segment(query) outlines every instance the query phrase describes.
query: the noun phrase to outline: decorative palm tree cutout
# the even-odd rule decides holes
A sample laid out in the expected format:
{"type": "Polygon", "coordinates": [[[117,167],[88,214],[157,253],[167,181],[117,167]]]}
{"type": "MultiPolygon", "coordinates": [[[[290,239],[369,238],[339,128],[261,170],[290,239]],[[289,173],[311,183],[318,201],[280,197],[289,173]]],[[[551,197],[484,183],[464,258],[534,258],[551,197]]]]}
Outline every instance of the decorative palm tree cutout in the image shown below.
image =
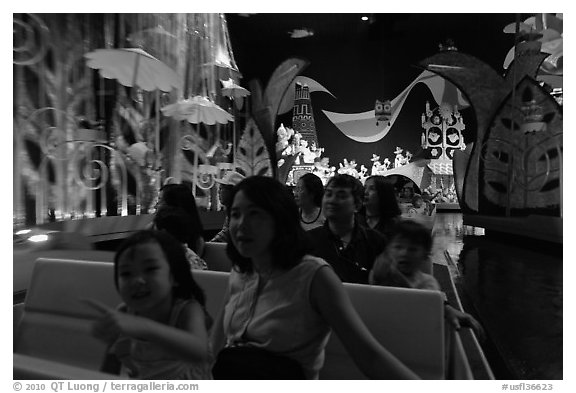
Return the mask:
{"type": "Polygon", "coordinates": [[[542,209],[556,205],[561,198],[562,114],[555,100],[532,79],[526,77],[519,83],[515,94],[510,94],[499,109],[479,151],[480,157],[480,173],[484,179],[482,193],[491,204],[507,208],[512,212],[531,208],[542,209]]]}
{"type": "MultiPolygon", "coordinates": [[[[285,61],[278,66],[273,73],[263,93],[261,83],[257,80],[251,81],[250,88],[252,95],[252,114],[257,125],[262,135],[266,147],[270,154],[272,162],[276,163],[277,159],[275,151],[275,126],[276,118],[281,112],[284,100],[297,75],[302,72],[309,63],[305,60],[296,58],[292,58],[285,61]]],[[[274,176],[276,176],[276,169],[273,169],[274,176]]]]}
{"type": "Polygon", "coordinates": [[[247,177],[252,175],[265,176],[273,176],[273,172],[272,165],[266,144],[254,120],[250,119],[247,124],[241,138],[236,152],[235,161],[238,172],[247,177]]]}

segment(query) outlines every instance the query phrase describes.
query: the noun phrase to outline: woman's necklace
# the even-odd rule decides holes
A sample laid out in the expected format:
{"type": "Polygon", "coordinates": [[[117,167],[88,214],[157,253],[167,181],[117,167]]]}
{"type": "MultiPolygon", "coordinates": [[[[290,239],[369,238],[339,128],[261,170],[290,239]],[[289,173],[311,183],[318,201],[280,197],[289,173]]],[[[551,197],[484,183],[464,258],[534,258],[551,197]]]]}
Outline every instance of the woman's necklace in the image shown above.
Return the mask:
{"type": "Polygon", "coordinates": [[[317,221],[322,211],[322,210],[320,207],[318,213],[316,216],[312,221],[305,221],[302,214],[303,212],[300,208],[300,220],[305,224],[311,224],[317,221]]]}

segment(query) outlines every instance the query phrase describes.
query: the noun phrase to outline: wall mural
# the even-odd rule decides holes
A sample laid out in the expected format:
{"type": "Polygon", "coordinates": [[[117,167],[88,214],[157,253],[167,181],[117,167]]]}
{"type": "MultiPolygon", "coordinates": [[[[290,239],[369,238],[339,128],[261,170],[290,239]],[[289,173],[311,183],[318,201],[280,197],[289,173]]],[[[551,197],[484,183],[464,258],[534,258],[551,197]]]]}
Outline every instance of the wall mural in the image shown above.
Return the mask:
{"type": "Polygon", "coordinates": [[[224,14],[14,14],[13,221],[15,227],[77,218],[148,213],[153,212],[161,185],[171,182],[190,184],[201,208],[217,210],[217,180],[233,169],[247,176],[255,174],[274,176],[292,186],[303,173],[313,172],[325,181],[336,173],[349,173],[362,181],[371,174],[404,174],[422,189],[445,188],[458,197],[464,211],[487,214],[523,215],[531,212],[562,215],[562,87],[562,62],[561,19],[529,19],[522,24],[523,37],[504,78],[484,63],[449,46],[421,63],[426,70],[393,99],[377,99],[374,110],[356,114],[323,113],[349,138],[368,144],[386,137],[412,88],[419,82],[427,85],[439,106],[422,114],[422,148],[429,156],[413,160],[412,153],[398,145],[394,157],[372,156],[372,168],[359,167],[352,157],[333,167],[317,139],[310,93],[329,91],[316,81],[301,75],[309,62],[296,58],[287,59],[276,68],[265,87],[257,80],[251,81],[249,90],[240,85],[241,75],[234,61],[224,14]],[[464,142],[464,124],[458,110],[470,105],[475,109],[478,127],[476,140],[464,142]],[[292,125],[276,124],[277,115],[293,110],[292,125]],[[553,89],[543,83],[553,78],[553,89]]]}
{"type": "Polygon", "coordinates": [[[418,77],[397,96],[390,101],[390,109],[385,111],[383,104],[372,110],[360,113],[350,114],[337,113],[324,110],[322,111],[328,118],[344,135],[357,142],[368,143],[376,142],[385,137],[393,126],[412,88],[419,83],[424,83],[431,91],[437,104],[448,103],[464,108],[469,105],[458,89],[444,78],[426,70],[421,73],[418,77]],[[378,121],[382,113],[386,113],[386,120],[378,121]]]}

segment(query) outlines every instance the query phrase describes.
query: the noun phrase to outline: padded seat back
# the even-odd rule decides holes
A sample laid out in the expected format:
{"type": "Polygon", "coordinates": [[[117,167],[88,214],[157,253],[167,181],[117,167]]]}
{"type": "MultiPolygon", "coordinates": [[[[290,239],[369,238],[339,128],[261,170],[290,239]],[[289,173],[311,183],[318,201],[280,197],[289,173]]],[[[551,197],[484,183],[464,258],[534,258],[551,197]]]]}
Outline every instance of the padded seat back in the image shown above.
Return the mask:
{"type": "Polygon", "coordinates": [[[82,302],[82,298],[94,298],[114,308],[120,301],[113,280],[113,264],[109,262],[97,262],[39,258],[35,264],[20,323],[15,333],[14,352],[95,370],[99,369],[106,351],[106,344],[91,335],[91,326],[94,319],[98,316],[98,312],[82,302]]]}
{"type": "MultiPolygon", "coordinates": [[[[115,308],[121,301],[114,284],[113,275],[113,263],[49,258],[39,258],[35,264],[28,292],[19,323],[15,328],[14,337],[14,353],[31,356],[95,370],[100,369],[106,350],[106,344],[91,335],[91,326],[98,313],[91,307],[84,304],[81,299],[92,298],[115,308]]],[[[229,274],[224,272],[193,270],[193,277],[205,291],[207,312],[215,319],[222,306],[227,287],[229,274]]]]}
{"type": "MultiPolygon", "coordinates": [[[[375,338],[423,379],[444,379],[445,360],[444,355],[444,299],[441,292],[344,283],[344,286],[356,310],[375,338]]],[[[320,379],[361,379],[365,378],[349,356],[338,337],[333,333],[326,348],[325,364],[320,373],[320,379]]],[[[194,278],[205,291],[208,312],[215,318],[222,307],[230,273],[214,272],[209,270],[199,271],[194,270],[194,278]]]]}
{"type": "Polygon", "coordinates": [[[230,272],[232,264],[226,253],[226,243],[212,242],[206,242],[204,250],[202,257],[206,263],[208,267],[208,269],[213,271],[230,272]]]}
{"type": "MultiPolygon", "coordinates": [[[[98,316],[98,312],[82,303],[81,298],[94,298],[114,308],[120,301],[113,280],[113,263],[73,260],[39,259],[36,263],[22,318],[15,335],[14,348],[15,353],[46,359],[98,371],[105,354],[106,345],[92,336],[90,332],[92,321],[98,316]]],[[[352,284],[345,283],[344,287],[361,318],[378,341],[421,377],[425,379],[441,379],[445,376],[443,298],[441,292],[352,284]]],[[[320,373],[320,379],[359,379],[364,378],[346,351],[337,336],[333,333],[326,348],[326,363],[320,373]]],[[[208,312],[215,319],[222,308],[228,284],[229,273],[206,270],[193,270],[193,277],[205,292],[208,312]]]]}
{"type": "MultiPolygon", "coordinates": [[[[422,290],[344,283],[345,288],[357,312],[375,338],[387,349],[423,379],[444,379],[444,312],[443,297],[441,292],[422,290]]],[[[320,373],[320,379],[366,379],[349,356],[339,338],[333,333],[326,348],[325,364],[320,373]]]]}

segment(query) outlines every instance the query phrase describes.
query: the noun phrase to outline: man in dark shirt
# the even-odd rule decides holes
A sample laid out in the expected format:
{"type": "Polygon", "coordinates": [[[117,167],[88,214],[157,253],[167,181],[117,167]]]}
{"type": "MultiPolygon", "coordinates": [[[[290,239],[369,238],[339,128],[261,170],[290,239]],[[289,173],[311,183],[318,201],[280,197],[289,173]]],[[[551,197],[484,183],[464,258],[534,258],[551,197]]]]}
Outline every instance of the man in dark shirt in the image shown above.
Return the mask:
{"type": "MultiPolygon", "coordinates": [[[[311,253],[326,260],[333,268],[342,281],[363,284],[368,284],[368,275],[373,266],[376,256],[383,252],[387,244],[387,239],[377,231],[361,226],[356,219],[355,215],[361,207],[364,193],[363,187],[359,180],[349,175],[341,174],[331,178],[326,185],[322,203],[322,210],[326,218],[325,224],[321,227],[314,228],[306,232],[311,246],[311,253]]],[[[471,315],[454,308],[446,303],[445,312],[448,320],[457,330],[462,326],[472,327],[482,340],[484,336],[482,327],[471,315]]]]}
{"type": "Polygon", "coordinates": [[[326,185],[322,203],[322,211],[327,220],[323,226],[306,231],[312,248],[312,254],[322,258],[330,264],[343,282],[348,282],[364,284],[368,284],[368,274],[372,267],[375,259],[384,249],[386,245],[386,238],[376,231],[360,226],[355,219],[355,215],[361,207],[364,192],[363,187],[359,180],[349,175],[341,174],[331,178],[326,185]]]}

